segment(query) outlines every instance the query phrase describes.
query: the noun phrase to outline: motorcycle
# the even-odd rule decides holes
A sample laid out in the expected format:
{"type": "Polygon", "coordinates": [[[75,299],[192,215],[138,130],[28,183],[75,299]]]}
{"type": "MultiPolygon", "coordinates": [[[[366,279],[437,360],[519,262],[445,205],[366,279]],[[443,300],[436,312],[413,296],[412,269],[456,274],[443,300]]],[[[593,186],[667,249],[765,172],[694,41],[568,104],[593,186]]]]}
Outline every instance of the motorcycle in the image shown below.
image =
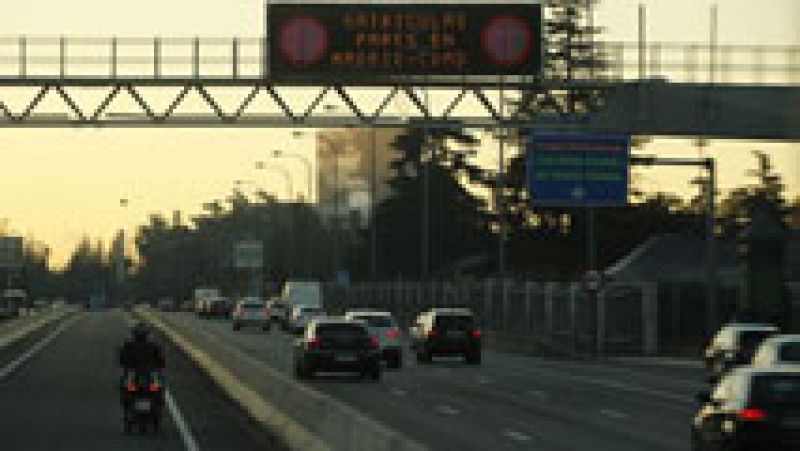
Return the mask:
{"type": "Polygon", "coordinates": [[[164,390],[163,379],[159,373],[154,371],[126,371],[122,395],[124,413],[123,418],[124,433],[129,436],[136,425],[140,434],[146,434],[149,426],[156,434],[160,428],[161,415],[164,402],[164,390]]]}

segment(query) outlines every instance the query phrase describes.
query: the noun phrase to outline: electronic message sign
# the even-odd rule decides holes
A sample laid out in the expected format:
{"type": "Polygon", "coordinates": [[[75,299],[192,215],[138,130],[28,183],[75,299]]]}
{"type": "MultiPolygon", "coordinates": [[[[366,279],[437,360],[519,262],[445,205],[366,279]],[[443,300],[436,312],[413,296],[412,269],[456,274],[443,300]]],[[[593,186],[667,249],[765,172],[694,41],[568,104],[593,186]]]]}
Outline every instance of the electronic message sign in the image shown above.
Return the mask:
{"type": "Polygon", "coordinates": [[[338,81],[356,82],[360,80],[393,79],[405,76],[471,76],[535,75],[540,71],[542,63],[542,12],[540,3],[468,3],[416,3],[270,3],[267,9],[269,45],[269,72],[273,80],[329,80],[332,76],[338,81]]]}
{"type": "Polygon", "coordinates": [[[630,137],[617,135],[559,134],[534,133],[528,137],[527,172],[529,193],[533,205],[571,207],[594,206],[623,206],[627,204],[628,191],[630,152],[630,137]]]}

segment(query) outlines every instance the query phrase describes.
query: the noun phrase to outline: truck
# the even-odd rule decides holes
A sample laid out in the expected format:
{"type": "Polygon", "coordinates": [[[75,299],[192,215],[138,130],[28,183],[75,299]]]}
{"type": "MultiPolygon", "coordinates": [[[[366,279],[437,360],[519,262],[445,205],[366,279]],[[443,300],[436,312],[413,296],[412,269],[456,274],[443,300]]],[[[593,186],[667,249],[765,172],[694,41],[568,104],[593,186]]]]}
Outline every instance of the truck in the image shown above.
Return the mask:
{"type": "Polygon", "coordinates": [[[218,288],[210,287],[199,287],[194,290],[194,305],[196,314],[200,317],[205,317],[210,307],[210,302],[221,297],[220,291],[218,288]]]}
{"type": "Polygon", "coordinates": [[[306,280],[286,280],[278,303],[284,314],[281,323],[281,328],[288,331],[290,324],[292,311],[294,307],[301,306],[313,307],[323,309],[323,302],[322,287],[320,281],[306,280]]]}
{"type": "Polygon", "coordinates": [[[25,290],[21,289],[5,289],[0,292],[0,319],[13,318],[19,316],[20,310],[21,308],[25,307],[27,299],[27,294],[25,290]]]}

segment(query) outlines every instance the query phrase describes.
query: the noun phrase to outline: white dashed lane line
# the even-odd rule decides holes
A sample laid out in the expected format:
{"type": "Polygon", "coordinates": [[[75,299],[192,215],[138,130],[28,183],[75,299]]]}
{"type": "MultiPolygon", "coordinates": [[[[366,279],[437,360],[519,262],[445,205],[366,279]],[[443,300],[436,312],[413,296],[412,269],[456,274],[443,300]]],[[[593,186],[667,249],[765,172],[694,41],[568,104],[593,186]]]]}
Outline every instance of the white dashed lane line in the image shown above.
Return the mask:
{"type": "Polygon", "coordinates": [[[601,409],[600,412],[601,414],[615,419],[619,419],[627,417],[627,414],[624,413],[616,410],[610,409],[601,409]]]}
{"type": "Polygon", "coordinates": [[[405,396],[409,393],[407,391],[402,389],[396,388],[392,388],[390,391],[393,395],[398,396],[405,396]]]}
{"type": "Polygon", "coordinates": [[[547,398],[547,394],[545,392],[537,390],[531,390],[526,392],[528,394],[527,395],[538,398],[542,399],[547,398]]]}
{"type": "Polygon", "coordinates": [[[435,409],[438,413],[446,415],[455,415],[459,413],[461,411],[448,405],[440,405],[435,408],[435,409]]]}
{"type": "Polygon", "coordinates": [[[528,442],[532,440],[532,437],[528,435],[521,432],[509,429],[507,429],[502,432],[502,435],[508,438],[517,442],[528,442]]]}

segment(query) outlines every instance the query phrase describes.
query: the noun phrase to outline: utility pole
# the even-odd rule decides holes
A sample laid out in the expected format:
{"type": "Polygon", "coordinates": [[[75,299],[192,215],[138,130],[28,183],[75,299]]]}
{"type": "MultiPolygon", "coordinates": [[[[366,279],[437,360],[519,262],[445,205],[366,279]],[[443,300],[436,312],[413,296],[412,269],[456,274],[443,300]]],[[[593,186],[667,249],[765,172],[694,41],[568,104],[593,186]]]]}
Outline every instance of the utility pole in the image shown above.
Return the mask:
{"type": "Polygon", "coordinates": [[[717,328],[719,324],[719,309],[717,291],[718,282],[717,271],[717,251],[715,227],[716,223],[716,166],[713,158],[662,158],[651,156],[645,157],[631,157],[631,164],[637,164],[647,166],[691,166],[704,168],[707,172],[707,179],[705,187],[705,263],[706,295],[706,334],[712,334],[717,328]]]}
{"type": "Polygon", "coordinates": [[[370,217],[372,226],[370,228],[370,279],[374,282],[377,277],[377,222],[376,217],[377,195],[377,157],[376,130],[373,126],[370,131],[371,145],[371,167],[370,190],[370,217]]]}

